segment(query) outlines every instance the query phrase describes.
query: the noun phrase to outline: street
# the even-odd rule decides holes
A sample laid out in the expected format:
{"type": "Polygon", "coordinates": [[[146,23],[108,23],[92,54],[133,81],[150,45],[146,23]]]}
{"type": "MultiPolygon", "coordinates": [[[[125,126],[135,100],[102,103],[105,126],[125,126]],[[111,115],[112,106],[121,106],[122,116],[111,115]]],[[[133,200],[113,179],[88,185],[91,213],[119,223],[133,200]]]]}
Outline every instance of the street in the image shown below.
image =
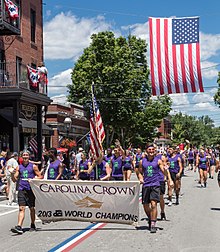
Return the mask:
{"type": "MultiPolygon", "coordinates": [[[[180,205],[176,206],[174,203],[171,207],[166,206],[165,213],[166,211],[167,221],[158,221],[157,224],[158,229],[156,235],[149,232],[145,215],[140,202],[140,215],[139,226],[137,229],[133,226],[116,224],[108,224],[104,225],[100,224],[97,231],[93,231],[71,246],[73,250],[82,252],[87,251],[104,251],[139,251],[196,252],[216,252],[220,250],[220,241],[218,233],[220,229],[220,194],[215,174],[214,179],[208,179],[207,188],[201,188],[197,181],[199,174],[192,171],[186,171],[185,175],[182,179],[182,185],[180,201],[180,205]]],[[[38,229],[36,232],[28,232],[30,222],[28,209],[26,209],[26,216],[23,228],[27,231],[23,235],[18,235],[10,233],[10,228],[16,225],[17,221],[18,206],[6,206],[7,201],[1,196],[0,207],[0,236],[1,252],[12,251],[14,252],[19,251],[25,252],[26,251],[58,251],[59,244],[65,244],[67,240],[74,239],[84,232],[90,226],[97,226],[88,222],[72,222],[68,221],[56,222],[42,224],[40,220],[37,220],[36,225],[38,229]]],[[[160,216],[160,210],[158,207],[158,219],[160,216]]],[[[135,179],[135,174],[132,178],[135,179]]]]}

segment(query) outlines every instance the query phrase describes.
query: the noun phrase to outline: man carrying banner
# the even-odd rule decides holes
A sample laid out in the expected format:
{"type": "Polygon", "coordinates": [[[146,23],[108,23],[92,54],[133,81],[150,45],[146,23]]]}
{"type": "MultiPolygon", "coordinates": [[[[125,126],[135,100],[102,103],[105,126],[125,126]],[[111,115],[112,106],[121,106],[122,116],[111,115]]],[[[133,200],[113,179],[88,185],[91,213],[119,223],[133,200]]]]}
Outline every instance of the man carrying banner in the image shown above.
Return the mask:
{"type": "Polygon", "coordinates": [[[157,208],[157,203],[160,202],[160,173],[159,175],[160,169],[164,174],[164,175],[168,177],[169,183],[172,184],[172,181],[170,176],[167,172],[168,166],[164,164],[163,164],[162,160],[157,157],[156,156],[156,152],[155,148],[153,144],[148,144],[146,150],[146,156],[141,160],[140,161],[138,170],[136,170],[136,173],[140,182],[143,184],[142,191],[142,202],[145,212],[148,216],[150,232],[152,233],[156,233],[157,208]]]}
{"type": "Polygon", "coordinates": [[[35,197],[32,191],[28,180],[31,179],[35,178],[42,179],[43,177],[40,172],[37,166],[29,161],[30,155],[28,151],[24,151],[22,154],[23,161],[22,164],[17,167],[15,173],[12,173],[12,179],[14,182],[19,181],[18,184],[18,203],[19,207],[18,220],[18,225],[13,228],[10,230],[14,233],[21,234],[23,233],[22,226],[24,220],[25,214],[25,210],[26,206],[28,206],[30,210],[31,224],[30,231],[34,230],[36,229],[35,224],[35,197]]]}

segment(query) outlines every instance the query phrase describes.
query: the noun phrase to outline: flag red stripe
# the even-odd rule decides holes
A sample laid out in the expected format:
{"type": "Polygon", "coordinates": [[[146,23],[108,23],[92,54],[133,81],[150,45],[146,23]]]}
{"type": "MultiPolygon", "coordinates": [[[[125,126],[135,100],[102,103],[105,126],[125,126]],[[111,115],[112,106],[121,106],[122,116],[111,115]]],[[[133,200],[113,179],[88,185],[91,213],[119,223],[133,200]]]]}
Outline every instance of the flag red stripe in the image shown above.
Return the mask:
{"type": "Polygon", "coordinates": [[[180,90],[178,82],[178,73],[177,68],[176,53],[176,47],[174,44],[172,47],[173,62],[173,66],[174,80],[175,85],[176,93],[180,93],[180,90]]]}
{"type": "Polygon", "coordinates": [[[157,58],[158,70],[159,86],[160,90],[160,94],[164,94],[164,90],[162,77],[162,73],[161,56],[161,44],[160,27],[160,19],[158,19],[156,20],[156,24],[157,40],[157,58]]]}
{"type": "Polygon", "coordinates": [[[98,142],[99,143],[96,132],[96,128],[94,123],[92,119],[91,118],[90,125],[91,130],[90,128],[91,135],[90,133],[91,143],[91,150],[93,154],[95,157],[95,158],[99,157],[99,146],[98,142]]]}
{"type": "Polygon", "coordinates": [[[185,65],[184,48],[184,44],[181,44],[180,47],[180,52],[181,66],[182,80],[183,88],[185,93],[188,93],[188,91],[186,77],[185,65]]]}
{"type": "Polygon", "coordinates": [[[195,81],[193,73],[193,65],[192,56],[193,58],[192,53],[192,44],[189,44],[188,47],[188,59],[189,69],[190,79],[192,90],[192,92],[196,92],[195,81]]]}
{"type": "Polygon", "coordinates": [[[200,62],[200,48],[199,43],[196,43],[196,63],[197,61],[196,67],[197,65],[198,80],[200,91],[200,92],[204,92],[203,86],[202,83],[201,69],[200,62]]]}
{"type": "Polygon", "coordinates": [[[155,77],[154,72],[154,63],[153,48],[153,39],[152,24],[152,20],[150,17],[149,22],[149,26],[150,42],[150,60],[151,72],[151,76],[152,90],[152,94],[155,95],[156,95],[155,77]]]}
{"type": "Polygon", "coordinates": [[[165,62],[166,76],[166,80],[168,92],[169,94],[172,93],[171,85],[170,80],[170,71],[169,62],[168,45],[168,21],[166,18],[164,21],[164,40],[165,56],[165,62]]]}

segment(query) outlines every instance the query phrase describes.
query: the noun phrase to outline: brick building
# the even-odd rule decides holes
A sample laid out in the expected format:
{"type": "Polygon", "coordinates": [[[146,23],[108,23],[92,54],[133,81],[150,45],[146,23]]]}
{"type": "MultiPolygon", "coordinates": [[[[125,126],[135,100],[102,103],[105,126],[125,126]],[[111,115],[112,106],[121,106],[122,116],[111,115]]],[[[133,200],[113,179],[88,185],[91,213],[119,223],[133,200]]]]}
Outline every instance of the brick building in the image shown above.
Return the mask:
{"type": "Polygon", "coordinates": [[[42,133],[48,134],[50,130],[46,125],[42,124],[42,111],[48,106],[51,101],[43,89],[38,86],[33,88],[28,78],[27,71],[27,64],[35,70],[43,61],[43,31],[42,8],[42,0],[13,0],[17,7],[18,11],[18,17],[11,17],[4,0],[0,0],[0,122],[2,127],[0,127],[0,150],[7,148],[18,151],[28,145],[30,138],[35,136],[38,143],[38,157],[41,157],[42,147],[42,133]]]}
{"type": "Polygon", "coordinates": [[[89,131],[89,121],[84,110],[83,106],[68,102],[64,104],[58,103],[60,102],[55,101],[48,106],[48,110],[46,116],[46,124],[52,128],[54,133],[52,137],[46,137],[46,142],[45,140],[46,147],[60,147],[61,141],[66,138],[76,141],[75,142],[78,147],[79,145],[86,149],[88,144],[86,140],[86,135],[89,131]],[[70,119],[68,126],[65,122],[66,118],[70,119]]]}

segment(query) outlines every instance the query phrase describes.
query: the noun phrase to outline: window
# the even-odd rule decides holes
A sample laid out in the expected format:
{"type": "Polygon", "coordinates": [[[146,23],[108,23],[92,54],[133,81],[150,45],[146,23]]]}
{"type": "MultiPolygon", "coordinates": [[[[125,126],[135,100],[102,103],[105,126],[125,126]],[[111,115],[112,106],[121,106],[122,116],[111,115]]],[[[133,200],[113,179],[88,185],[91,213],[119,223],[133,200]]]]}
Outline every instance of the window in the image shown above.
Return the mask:
{"type": "Polygon", "coordinates": [[[35,43],[36,28],[36,11],[32,9],[31,10],[30,16],[31,28],[31,41],[35,43]]]}
{"type": "Polygon", "coordinates": [[[16,83],[20,83],[21,80],[22,82],[22,59],[20,57],[16,57],[16,83]]]}

